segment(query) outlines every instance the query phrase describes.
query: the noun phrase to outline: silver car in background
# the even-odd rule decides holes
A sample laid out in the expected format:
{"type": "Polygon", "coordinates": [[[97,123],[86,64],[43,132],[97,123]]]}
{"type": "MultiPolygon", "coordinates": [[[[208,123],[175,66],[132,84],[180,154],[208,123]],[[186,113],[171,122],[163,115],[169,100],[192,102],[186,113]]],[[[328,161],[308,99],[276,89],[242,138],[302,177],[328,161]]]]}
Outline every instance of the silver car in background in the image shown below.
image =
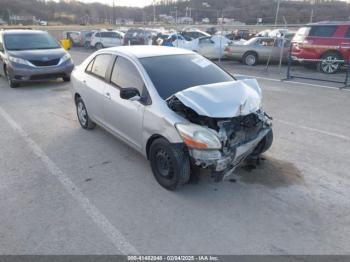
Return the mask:
{"type": "Polygon", "coordinates": [[[281,54],[283,62],[287,61],[288,56],[291,42],[290,39],[275,38],[263,37],[255,37],[241,44],[230,44],[226,46],[225,51],[225,56],[228,58],[241,61],[247,65],[253,66],[261,62],[265,62],[269,60],[273,62],[279,62],[281,54]]]}
{"type": "Polygon", "coordinates": [[[93,54],[74,70],[72,76],[74,101],[76,105],[79,122],[84,129],[92,129],[98,124],[144,155],[150,162],[153,173],[157,181],[166,189],[173,190],[189,181],[192,171],[202,168],[211,170],[213,177],[218,181],[231,172],[248,157],[256,158],[271,146],[273,138],[270,119],[262,108],[262,93],[255,79],[237,80],[210,61],[191,51],[170,47],[148,46],[124,46],[101,50],[93,54]]]}

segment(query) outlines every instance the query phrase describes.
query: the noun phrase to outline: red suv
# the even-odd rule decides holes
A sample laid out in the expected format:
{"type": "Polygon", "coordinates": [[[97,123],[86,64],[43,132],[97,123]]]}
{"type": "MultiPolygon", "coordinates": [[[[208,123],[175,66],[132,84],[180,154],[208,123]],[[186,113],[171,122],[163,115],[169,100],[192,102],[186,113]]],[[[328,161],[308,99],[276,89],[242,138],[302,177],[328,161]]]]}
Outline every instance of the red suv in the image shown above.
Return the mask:
{"type": "Polygon", "coordinates": [[[350,22],[321,22],[317,23],[309,24],[299,29],[292,41],[293,42],[291,58],[296,59],[305,64],[316,64],[319,70],[324,73],[331,74],[337,72],[341,65],[348,62],[350,59],[350,22]]]}

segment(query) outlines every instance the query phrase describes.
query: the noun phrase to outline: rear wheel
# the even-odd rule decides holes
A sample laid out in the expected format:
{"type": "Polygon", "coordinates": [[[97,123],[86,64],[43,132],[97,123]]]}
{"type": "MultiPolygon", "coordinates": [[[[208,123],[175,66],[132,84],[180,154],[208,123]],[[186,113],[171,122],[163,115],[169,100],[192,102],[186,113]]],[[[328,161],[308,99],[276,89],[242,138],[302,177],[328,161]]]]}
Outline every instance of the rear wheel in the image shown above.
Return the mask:
{"type": "Polygon", "coordinates": [[[6,65],[5,70],[6,78],[10,87],[12,88],[16,88],[19,87],[19,83],[12,80],[9,73],[7,66],[6,65]]]}
{"type": "Polygon", "coordinates": [[[318,64],[318,68],[320,72],[327,74],[333,74],[337,72],[339,70],[341,63],[339,60],[342,60],[341,56],[338,54],[334,52],[330,52],[323,55],[322,54],[321,60],[318,64]]]}
{"type": "Polygon", "coordinates": [[[76,100],[76,106],[78,119],[80,124],[83,129],[91,129],[95,128],[96,124],[90,119],[85,105],[83,101],[79,96],[76,100]]]}
{"type": "Polygon", "coordinates": [[[152,170],[156,180],[160,185],[168,190],[175,190],[182,185],[186,184],[190,178],[190,161],[188,153],[182,144],[172,144],[163,138],[155,139],[150,148],[149,157],[152,170]]]}
{"type": "Polygon", "coordinates": [[[252,52],[247,52],[243,57],[243,62],[245,65],[254,66],[258,63],[258,57],[256,53],[252,52]]]}

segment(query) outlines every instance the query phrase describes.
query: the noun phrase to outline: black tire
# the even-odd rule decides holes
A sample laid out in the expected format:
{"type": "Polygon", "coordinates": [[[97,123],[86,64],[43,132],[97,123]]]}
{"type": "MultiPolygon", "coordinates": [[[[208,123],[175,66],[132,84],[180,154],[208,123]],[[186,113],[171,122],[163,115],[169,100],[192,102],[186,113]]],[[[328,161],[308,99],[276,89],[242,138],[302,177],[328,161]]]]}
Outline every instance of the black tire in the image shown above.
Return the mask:
{"type": "Polygon", "coordinates": [[[319,62],[317,66],[318,71],[319,71],[326,74],[333,74],[337,72],[340,68],[341,64],[341,62],[334,62],[331,60],[342,60],[342,57],[336,52],[327,52],[321,56],[321,60],[323,60],[319,62]]]}
{"type": "Polygon", "coordinates": [[[76,104],[77,116],[80,124],[83,129],[90,130],[95,128],[96,126],[96,124],[90,119],[85,105],[83,101],[79,96],[76,100],[76,104]],[[84,111],[81,111],[82,110],[84,111]]]}
{"type": "Polygon", "coordinates": [[[71,80],[70,76],[67,76],[62,78],[64,82],[70,82],[71,80]]]}
{"type": "Polygon", "coordinates": [[[272,146],[273,140],[273,132],[271,129],[268,133],[262,140],[254,150],[252,154],[250,155],[253,157],[257,157],[266,152],[272,146]]]}
{"type": "Polygon", "coordinates": [[[5,65],[5,75],[9,85],[12,88],[16,88],[20,86],[20,84],[19,83],[12,80],[9,74],[7,67],[5,65]]]}
{"type": "Polygon", "coordinates": [[[254,66],[258,64],[258,55],[254,52],[248,52],[246,53],[245,53],[242,59],[242,60],[245,65],[254,66]]]}
{"type": "Polygon", "coordinates": [[[98,50],[103,49],[104,48],[103,44],[99,42],[100,43],[96,43],[95,45],[95,49],[98,50]]]}
{"type": "Polygon", "coordinates": [[[155,140],[152,144],[150,148],[149,154],[149,158],[152,170],[155,178],[160,185],[166,189],[173,191],[185,184],[189,182],[190,176],[190,162],[189,155],[185,148],[183,144],[173,144],[169,143],[166,139],[160,138],[155,140]]]}

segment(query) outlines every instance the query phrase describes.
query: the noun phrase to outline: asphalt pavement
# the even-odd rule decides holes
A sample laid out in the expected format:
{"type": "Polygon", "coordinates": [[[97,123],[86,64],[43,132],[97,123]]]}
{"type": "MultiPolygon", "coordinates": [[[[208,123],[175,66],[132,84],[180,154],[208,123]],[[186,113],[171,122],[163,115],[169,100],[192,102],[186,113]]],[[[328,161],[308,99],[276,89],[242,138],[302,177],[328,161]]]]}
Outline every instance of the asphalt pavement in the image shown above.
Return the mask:
{"type": "MultiPolygon", "coordinates": [[[[0,254],[233,254],[350,254],[350,134],[350,91],[338,90],[336,84],[312,82],[281,82],[279,73],[268,74],[262,70],[263,66],[250,69],[226,60],[221,64],[228,71],[257,77],[263,91],[265,109],[274,119],[275,140],[272,149],[264,155],[264,160],[254,169],[246,167],[238,169],[234,176],[220,183],[216,183],[204,175],[199,183],[187,185],[176,192],[169,192],[159,186],[152,175],[148,161],[129,147],[99,127],[91,132],[83,130],[79,126],[70,92],[71,84],[60,81],[28,85],[11,90],[4,79],[0,77],[0,254]]],[[[70,51],[77,65],[88,56],[89,52],[80,49],[70,51]]]]}

